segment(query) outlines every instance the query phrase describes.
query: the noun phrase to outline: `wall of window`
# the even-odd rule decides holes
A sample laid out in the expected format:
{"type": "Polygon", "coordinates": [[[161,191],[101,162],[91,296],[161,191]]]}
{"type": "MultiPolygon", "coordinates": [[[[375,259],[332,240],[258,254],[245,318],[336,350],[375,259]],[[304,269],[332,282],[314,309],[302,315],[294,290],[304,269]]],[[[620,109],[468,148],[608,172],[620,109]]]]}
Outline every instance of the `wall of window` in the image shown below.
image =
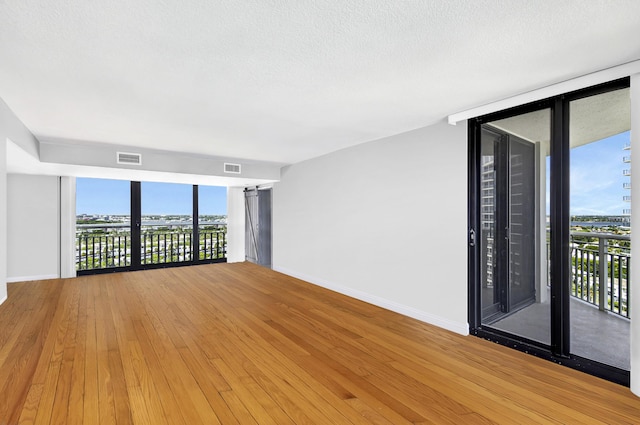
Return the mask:
{"type": "Polygon", "coordinates": [[[76,267],[79,274],[160,267],[226,261],[226,188],[169,183],[147,182],[134,182],[98,179],[79,179],[77,181],[76,267]]]}

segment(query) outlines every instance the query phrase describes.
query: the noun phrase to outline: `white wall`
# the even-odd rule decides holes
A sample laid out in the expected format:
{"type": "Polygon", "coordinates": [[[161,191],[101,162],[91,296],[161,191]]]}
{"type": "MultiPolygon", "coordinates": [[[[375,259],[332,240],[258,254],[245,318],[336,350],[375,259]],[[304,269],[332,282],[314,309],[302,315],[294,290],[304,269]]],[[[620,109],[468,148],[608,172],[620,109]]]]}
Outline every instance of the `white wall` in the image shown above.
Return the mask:
{"type": "Polygon", "coordinates": [[[7,177],[6,168],[6,138],[3,134],[3,122],[0,120],[0,304],[4,302],[7,298],[7,288],[6,284],[7,268],[7,257],[6,253],[7,241],[7,234],[5,230],[7,229],[7,205],[6,201],[7,197],[7,185],[6,181],[7,177]]]}
{"type": "Polygon", "coordinates": [[[60,178],[60,277],[65,278],[76,277],[76,181],[76,177],[64,176],[60,178]]]}
{"type": "Polygon", "coordinates": [[[214,176],[220,177],[222,181],[239,186],[244,185],[241,181],[266,180],[272,181],[279,179],[279,171],[282,164],[271,162],[218,157],[117,145],[98,143],[42,139],[39,146],[39,160],[45,163],[65,164],[70,165],[99,167],[103,169],[121,169],[125,175],[147,171],[149,172],[172,173],[169,175],[191,175],[203,178],[214,176]],[[142,155],[142,165],[133,165],[117,164],[116,157],[118,152],[138,153],[142,155]],[[224,166],[226,162],[241,164],[241,174],[230,174],[224,172],[224,166]]]}
{"type": "Polygon", "coordinates": [[[7,229],[7,282],[43,279],[59,278],[59,268],[60,262],[59,251],[59,178],[51,176],[43,176],[12,174],[7,174],[7,221],[9,225],[7,229]]]}
{"type": "Polygon", "coordinates": [[[443,123],[347,149],[284,168],[279,182],[273,185],[273,265],[274,269],[463,334],[467,334],[467,139],[466,122],[461,122],[456,127],[443,123]]]}
{"type": "MultiPolygon", "coordinates": [[[[630,325],[630,340],[631,353],[630,376],[631,390],[640,397],[640,317],[636,316],[640,310],[640,264],[640,232],[634,231],[631,235],[631,266],[632,274],[630,278],[630,293],[633,294],[629,310],[633,316],[630,325]]],[[[637,171],[631,175],[632,197],[631,207],[632,211],[631,222],[633,227],[640,222],[640,173],[637,172],[640,168],[640,74],[631,75],[630,97],[631,101],[631,138],[632,160],[631,169],[637,171]]]]}
{"type": "Polygon", "coordinates": [[[227,191],[227,262],[231,263],[236,262],[241,262],[245,261],[245,231],[244,188],[240,187],[229,187],[227,191]]]}
{"type": "Polygon", "coordinates": [[[9,139],[25,151],[30,156],[37,157],[38,151],[38,144],[35,138],[4,102],[1,98],[0,101],[0,303],[7,299],[6,279],[7,273],[7,190],[6,184],[7,168],[7,143],[9,139]]]}

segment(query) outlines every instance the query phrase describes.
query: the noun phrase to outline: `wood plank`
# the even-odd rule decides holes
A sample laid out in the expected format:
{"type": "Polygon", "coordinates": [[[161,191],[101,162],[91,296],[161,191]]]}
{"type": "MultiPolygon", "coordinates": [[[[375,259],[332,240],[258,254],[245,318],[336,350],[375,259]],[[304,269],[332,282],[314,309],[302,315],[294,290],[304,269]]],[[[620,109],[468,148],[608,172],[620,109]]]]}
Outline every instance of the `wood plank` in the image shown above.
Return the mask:
{"type": "Polygon", "coordinates": [[[39,402],[38,396],[43,395],[40,391],[41,386],[44,382],[48,367],[49,359],[43,354],[44,350],[53,344],[46,345],[45,341],[55,339],[46,337],[58,321],[54,319],[63,285],[45,285],[40,292],[31,293],[23,283],[13,283],[7,286],[9,294],[17,297],[12,301],[7,300],[2,306],[3,310],[7,304],[8,320],[18,326],[11,327],[0,326],[0,333],[4,344],[0,349],[4,353],[0,369],[0,405],[0,417],[8,423],[16,422],[21,415],[21,409],[29,398],[29,408],[36,406],[39,402]],[[32,388],[34,393],[30,394],[32,388]]]}
{"type": "Polygon", "coordinates": [[[84,374],[84,389],[83,406],[82,404],[84,423],[100,424],[99,403],[98,397],[99,391],[98,368],[98,344],[97,329],[98,323],[96,313],[96,302],[98,299],[98,293],[99,287],[88,278],[79,278],[78,284],[86,294],[86,321],[85,348],[84,359],[85,363],[84,374]]]}
{"type": "Polygon", "coordinates": [[[350,424],[505,423],[538,424],[581,423],[640,424],[640,400],[626,388],[470,336],[463,337],[249,263],[212,265],[9,284],[9,299],[0,308],[0,423],[131,424],[299,424],[330,423],[350,424]]]}
{"type": "Polygon", "coordinates": [[[88,314],[87,300],[89,296],[86,288],[79,288],[77,324],[76,336],[74,342],[75,344],[69,354],[73,356],[72,363],[72,375],[70,379],[70,391],[66,419],[68,425],[82,425],[84,423],[84,400],[86,353],[87,336],[88,314]]]}

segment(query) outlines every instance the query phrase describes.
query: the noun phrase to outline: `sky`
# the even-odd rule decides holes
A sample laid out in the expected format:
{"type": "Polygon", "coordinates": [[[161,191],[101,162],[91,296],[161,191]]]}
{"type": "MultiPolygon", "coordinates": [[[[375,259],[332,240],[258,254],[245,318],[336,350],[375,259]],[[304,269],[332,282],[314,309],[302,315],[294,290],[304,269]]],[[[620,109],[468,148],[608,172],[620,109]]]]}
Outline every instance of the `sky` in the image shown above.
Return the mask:
{"type": "Polygon", "coordinates": [[[624,150],[624,146],[630,143],[630,134],[628,131],[571,150],[570,181],[570,215],[622,215],[624,209],[631,208],[630,203],[623,201],[623,196],[631,195],[631,191],[623,188],[623,183],[630,182],[630,177],[623,175],[623,170],[630,169],[630,164],[623,162],[623,157],[632,155],[630,150],[624,150]]]}
{"type": "MultiPolygon", "coordinates": [[[[130,182],[126,181],[88,178],[76,178],[76,214],[129,215],[130,193],[130,182]]],[[[141,182],[142,201],[142,215],[190,215],[192,211],[192,185],[185,184],[141,182]]],[[[227,187],[207,186],[199,185],[199,215],[226,215],[227,211],[226,199],[227,187]]]]}
{"type": "MultiPolygon", "coordinates": [[[[632,155],[630,150],[624,150],[624,146],[630,143],[630,133],[628,131],[591,143],[570,150],[570,215],[622,215],[624,209],[631,208],[630,203],[624,201],[623,196],[631,195],[631,191],[622,187],[624,182],[630,182],[630,177],[623,175],[623,170],[630,169],[630,164],[623,162],[623,157],[632,155]]],[[[549,160],[547,156],[547,214],[549,214],[549,160]]]]}

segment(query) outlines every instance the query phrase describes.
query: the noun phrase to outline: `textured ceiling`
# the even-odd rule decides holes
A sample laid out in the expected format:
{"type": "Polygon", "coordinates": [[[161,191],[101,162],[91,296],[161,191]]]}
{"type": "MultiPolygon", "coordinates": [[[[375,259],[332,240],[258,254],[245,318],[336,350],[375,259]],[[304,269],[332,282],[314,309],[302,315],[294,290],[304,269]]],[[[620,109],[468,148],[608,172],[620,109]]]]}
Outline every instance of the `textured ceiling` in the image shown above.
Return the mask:
{"type": "Polygon", "coordinates": [[[0,4],[0,96],[36,136],[117,144],[203,154],[292,163],[350,146],[428,125],[461,110],[640,58],[640,1],[551,1],[475,0],[470,1],[302,0],[181,1],[177,0],[54,0],[3,0],[0,4]]]}

